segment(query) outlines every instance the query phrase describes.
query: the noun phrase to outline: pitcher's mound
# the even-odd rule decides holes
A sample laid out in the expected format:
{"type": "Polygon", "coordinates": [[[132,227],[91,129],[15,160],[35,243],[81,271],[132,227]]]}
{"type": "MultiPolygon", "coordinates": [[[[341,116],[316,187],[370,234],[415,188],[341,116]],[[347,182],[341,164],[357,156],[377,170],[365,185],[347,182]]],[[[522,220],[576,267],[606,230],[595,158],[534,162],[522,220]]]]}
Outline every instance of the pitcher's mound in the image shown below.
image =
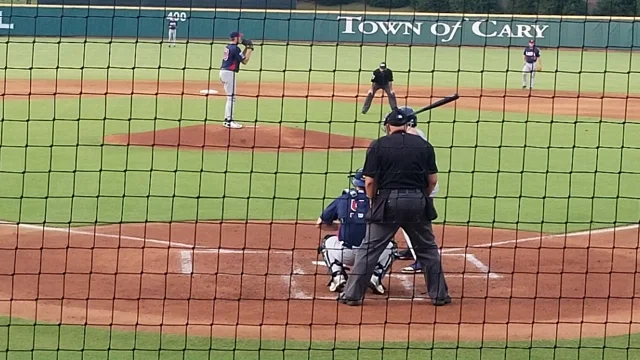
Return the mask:
{"type": "Polygon", "coordinates": [[[299,151],[303,149],[308,150],[336,150],[367,149],[372,139],[346,136],[310,130],[306,130],[282,126],[273,126],[245,127],[241,129],[227,129],[216,123],[216,125],[200,125],[154,131],[125,134],[118,134],[106,136],[103,141],[108,144],[143,146],[170,147],[177,147],[181,149],[232,150],[239,151],[299,151]]]}

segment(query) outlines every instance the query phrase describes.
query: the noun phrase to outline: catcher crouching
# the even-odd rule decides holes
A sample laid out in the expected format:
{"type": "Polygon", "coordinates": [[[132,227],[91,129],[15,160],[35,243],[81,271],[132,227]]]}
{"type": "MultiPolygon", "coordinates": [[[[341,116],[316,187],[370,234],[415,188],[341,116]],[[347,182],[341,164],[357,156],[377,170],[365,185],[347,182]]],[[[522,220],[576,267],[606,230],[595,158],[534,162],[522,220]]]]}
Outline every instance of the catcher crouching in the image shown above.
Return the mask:
{"type": "MultiPolygon", "coordinates": [[[[330,275],[329,290],[333,292],[341,292],[348,279],[347,268],[354,265],[356,253],[367,249],[358,249],[366,236],[366,222],[365,217],[370,207],[370,202],[364,190],[365,182],[361,168],[353,176],[352,183],[355,188],[343,190],[341,195],[326,207],[315,224],[324,230],[338,231],[337,235],[329,235],[325,236],[318,250],[329,270],[330,275]],[[334,225],[335,220],[339,221],[339,226],[334,225]]],[[[369,281],[369,288],[376,294],[380,295],[385,294],[386,290],[382,283],[384,277],[390,268],[396,252],[396,245],[393,241],[388,244],[379,257],[374,272],[369,281]]]]}

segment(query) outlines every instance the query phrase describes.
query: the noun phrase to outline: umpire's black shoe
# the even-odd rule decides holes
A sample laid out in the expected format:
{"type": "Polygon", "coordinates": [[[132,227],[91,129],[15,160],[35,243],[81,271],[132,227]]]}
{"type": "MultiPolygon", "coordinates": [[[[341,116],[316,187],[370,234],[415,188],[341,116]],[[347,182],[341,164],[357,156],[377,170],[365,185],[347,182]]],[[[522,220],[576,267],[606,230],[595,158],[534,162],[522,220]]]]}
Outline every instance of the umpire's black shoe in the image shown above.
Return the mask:
{"type": "Polygon", "coordinates": [[[358,306],[362,305],[362,301],[361,299],[355,300],[346,298],[344,293],[340,293],[340,294],[337,299],[340,303],[350,306],[358,306]]]}
{"type": "Polygon", "coordinates": [[[443,306],[451,303],[451,299],[448,295],[446,298],[434,299],[432,299],[432,304],[435,306],[443,306]]]}

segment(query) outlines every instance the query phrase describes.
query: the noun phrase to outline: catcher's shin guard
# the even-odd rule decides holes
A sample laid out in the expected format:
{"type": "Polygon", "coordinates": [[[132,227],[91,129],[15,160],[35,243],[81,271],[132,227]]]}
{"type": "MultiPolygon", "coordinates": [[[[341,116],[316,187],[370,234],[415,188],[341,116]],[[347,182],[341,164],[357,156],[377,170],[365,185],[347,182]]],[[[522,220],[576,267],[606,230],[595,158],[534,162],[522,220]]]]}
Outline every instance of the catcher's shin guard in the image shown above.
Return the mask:
{"type": "Polygon", "coordinates": [[[346,271],[345,266],[339,261],[335,259],[333,261],[329,256],[328,251],[325,244],[326,240],[332,236],[329,235],[325,236],[321,244],[318,248],[318,253],[322,254],[323,260],[325,264],[328,269],[329,274],[331,274],[331,278],[328,285],[329,285],[335,276],[339,275],[343,275],[346,280],[348,276],[346,271]],[[333,271],[332,268],[334,265],[339,267],[341,269],[338,271],[333,271]]]}
{"type": "Polygon", "coordinates": [[[389,270],[392,264],[395,259],[397,252],[397,247],[396,243],[392,241],[387,247],[379,259],[374,270],[374,274],[379,277],[380,280],[382,280],[389,270]]]}

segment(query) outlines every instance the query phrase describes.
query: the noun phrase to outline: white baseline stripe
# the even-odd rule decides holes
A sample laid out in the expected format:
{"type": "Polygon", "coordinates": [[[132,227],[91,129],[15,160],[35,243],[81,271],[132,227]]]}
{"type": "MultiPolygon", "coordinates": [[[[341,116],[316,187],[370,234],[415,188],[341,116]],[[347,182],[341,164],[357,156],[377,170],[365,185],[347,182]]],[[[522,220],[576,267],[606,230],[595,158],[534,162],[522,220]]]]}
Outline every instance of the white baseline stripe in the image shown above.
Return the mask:
{"type": "MultiPolygon", "coordinates": [[[[194,249],[194,245],[173,241],[161,240],[155,239],[121,235],[109,234],[79,230],[76,230],[68,228],[62,228],[50,227],[42,225],[20,224],[12,223],[4,221],[0,221],[0,226],[10,226],[24,229],[57,232],[70,234],[87,235],[97,237],[129,240],[141,242],[145,242],[163,245],[194,249]]],[[[196,245],[195,248],[199,248],[196,245]]]]}
{"type": "Polygon", "coordinates": [[[459,251],[463,251],[469,248],[483,248],[501,245],[524,243],[525,242],[550,240],[586,236],[616,232],[621,231],[634,230],[639,228],[640,224],[632,224],[630,225],[616,227],[582,231],[577,232],[531,237],[526,238],[503,241],[474,245],[468,245],[467,247],[457,248],[451,248],[443,249],[441,253],[447,253],[459,251]]]}
{"type": "Polygon", "coordinates": [[[404,288],[407,290],[412,292],[414,289],[414,277],[410,275],[398,276],[400,274],[390,274],[389,276],[394,278],[398,278],[401,282],[402,283],[404,288]]]}
{"type": "Polygon", "coordinates": [[[76,230],[68,228],[62,228],[50,227],[42,225],[22,224],[18,224],[0,220],[0,226],[7,226],[16,227],[20,229],[46,231],[70,234],[85,235],[92,236],[98,238],[104,238],[119,239],[147,243],[190,249],[197,253],[209,253],[232,254],[263,254],[267,253],[274,254],[291,254],[293,250],[259,249],[254,250],[248,249],[235,249],[213,248],[183,243],[181,242],[139,237],[114,234],[110,234],[81,230],[76,230]]]}
{"type": "MultiPolygon", "coordinates": [[[[288,278],[289,280],[287,282],[290,288],[290,298],[299,299],[310,299],[314,297],[308,294],[298,286],[298,284],[294,276],[284,275],[283,274],[283,278],[288,278]]],[[[294,266],[292,275],[304,275],[306,274],[303,269],[295,265],[294,266]]]]}
{"type": "Polygon", "coordinates": [[[470,254],[465,254],[466,260],[472,264],[477,268],[484,273],[488,275],[489,278],[501,278],[502,276],[496,273],[490,272],[489,266],[486,265],[475,256],[476,255],[470,254]]]}
{"type": "MultiPolygon", "coordinates": [[[[48,227],[43,225],[19,224],[0,220],[0,226],[12,226],[25,229],[47,231],[66,233],[127,240],[143,242],[191,249],[195,249],[194,252],[211,253],[250,254],[261,254],[265,253],[278,254],[291,254],[293,250],[259,249],[253,250],[213,248],[172,241],[121,235],[108,234],[65,228],[48,227]]],[[[571,233],[558,234],[525,238],[474,245],[469,245],[466,247],[442,249],[440,254],[465,256],[462,254],[450,254],[448,253],[463,251],[469,248],[485,248],[499,245],[514,244],[540,240],[540,241],[601,234],[620,231],[634,230],[639,228],[640,224],[633,224],[624,226],[582,231],[571,233]]]]}

